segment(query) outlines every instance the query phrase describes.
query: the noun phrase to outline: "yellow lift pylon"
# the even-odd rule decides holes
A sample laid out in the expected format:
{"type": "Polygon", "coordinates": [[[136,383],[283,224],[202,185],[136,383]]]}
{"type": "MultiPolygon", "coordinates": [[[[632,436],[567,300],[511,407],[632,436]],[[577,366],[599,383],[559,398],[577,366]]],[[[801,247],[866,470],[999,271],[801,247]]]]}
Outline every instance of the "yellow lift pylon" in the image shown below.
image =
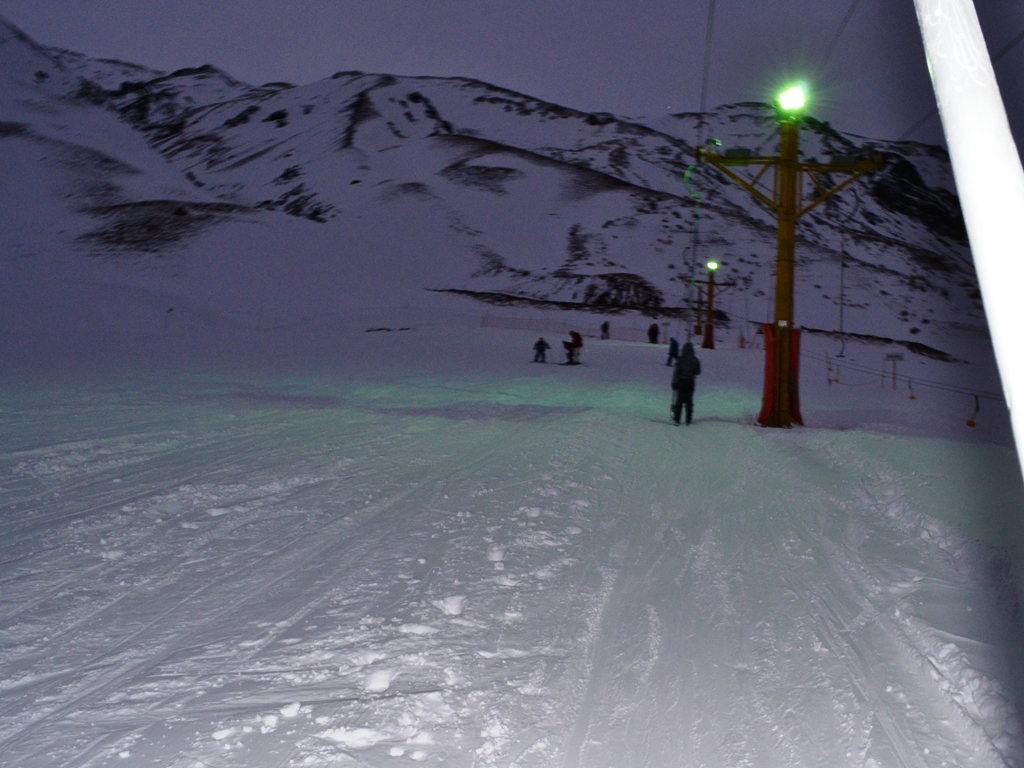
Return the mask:
{"type": "Polygon", "coordinates": [[[698,162],[707,162],[746,190],[777,216],[777,245],[774,324],[765,327],[765,380],[761,413],[757,421],[766,427],[791,427],[794,422],[802,423],[798,403],[798,351],[793,341],[794,278],[795,256],[795,228],[797,219],[866,174],[884,167],[884,159],[880,154],[871,159],[845,159],[827,163],[799,161],[799,131],[805,103],[804,90],[799,86],[794,86],[781,94],[775,106],[780,136],[779,156],[757,156],[739,151],[717,153],[700,146],[697,151],[698,162]],[[810,178],[819,194],[810,202],[803,204],[802,177],[805,173],[810,178]],[[828,188],[817,175],[823,173],[850,173],[841,183],[828,188]],[[769,168],[775,170],[771,197],[756,186],[769,168]],[[731,169],[736,166],[761,166],[760,170],[749,180],[731,169]]]}

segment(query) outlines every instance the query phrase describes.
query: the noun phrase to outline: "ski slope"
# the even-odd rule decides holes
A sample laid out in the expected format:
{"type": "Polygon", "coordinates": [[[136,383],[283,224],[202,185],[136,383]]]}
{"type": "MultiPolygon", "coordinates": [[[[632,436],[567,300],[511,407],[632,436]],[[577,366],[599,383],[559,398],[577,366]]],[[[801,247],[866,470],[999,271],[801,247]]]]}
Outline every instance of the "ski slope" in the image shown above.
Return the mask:
{"type": "Polygon", "coordinates": [[[825,424],[850,397],[880,424],[918,407],[917,431],[823,428],[770,431],[756,427],[758,351],[703,350],[694,426],[670,425],[664,346],[588,339],[582,367],[528,364],[532,334],[451,323],[443,327],[350,335],[347,356],[318,366],[143,366],[44,374],[7,373],[0,388],[0,765],[23,766],[462,766],[996,766],[1021,764],[1020,586],[1022,489],[1013,450],[983,441],[932,437],[948,405],[934,392],[914,401],[873,388],[861,397],[810,384],[803,390],[807,422],[825,424]]]}
{"type": "MultiPolygon", "coordinates": [[[[809,155],[885,151],[888,170],[801,224],[798,314],[805,329],[800,385],[805,428],[772,432],[755,427],[764,353],[738,345],[770,312],[771,218],[741,192],[702,174],[701,252],[694,253],[694,204],[683,184],[696,116],[667,116],[655,126],[577,112],[476,81],[345,73],[309,86],[252,88],[208,67],[167,74],[43,47],[0,20],[0,230],[0,766],[402,766],[848,766],[854,768],[1024,765],[1020,606],[1024,492],[946,156],[935,147],[860,139],[808,120],[804,146],[809,155]],[[703,351],[694,426],[670,426],[665,348],[628,341],[683,307],[692,264],[714,255],[738,286],[719,296],[716,351],[703,351]],[[592,331],[608,316],[613,340],[587,340],[582,367],[529,364],[536,323],[558,351],[562,330],[592,331]],[[836,335],[840,307],[845,311],[845,345],[836,335]]],[[[717,109],[710,127],[732,147],[773,144],[770,109],[753,103],[717,109]]]]}

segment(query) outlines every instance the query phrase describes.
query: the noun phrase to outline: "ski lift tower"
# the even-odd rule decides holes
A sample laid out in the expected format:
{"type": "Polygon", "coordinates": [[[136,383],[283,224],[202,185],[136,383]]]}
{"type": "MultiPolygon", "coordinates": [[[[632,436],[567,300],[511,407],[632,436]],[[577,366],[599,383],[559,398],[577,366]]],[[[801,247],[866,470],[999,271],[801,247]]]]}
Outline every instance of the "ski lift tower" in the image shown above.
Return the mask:
{"type": "Polygon", "coordinates": [[[703,147],[697,148],[698,161],[707,162],[743,188],[775,214],[777,219],[777,249],[774,323],[764,323],[765,351],[765,374],[762,407],[758,420],[762,426],[786,428],[803,423],[799,408],[798,384],[800,331],[793,329],[795,229],[797,219],[868,172],[879,170],[885,165],[881,154],[870,160],[840,155],[828,163],[801,162],[798,155],[799,131],[806,101],[804,87],[795,84],[780,94],[775,105],[780,137],[779,156],[756,156],[744,148],[726,149],[724,153],[709,152],[703,147]],[[805,174],[810,178],[817,194],[810,202],[804,204],[801,177],[805,174]],[[850,174],[841,183],[827,188],[817,174],[850,174]],[[759,188],[759,182],[769,167],[775,169],[771,192],[759,188]],[[761,166],[753,178],[745,178],[731,168],[736,166],[761,166]]]}

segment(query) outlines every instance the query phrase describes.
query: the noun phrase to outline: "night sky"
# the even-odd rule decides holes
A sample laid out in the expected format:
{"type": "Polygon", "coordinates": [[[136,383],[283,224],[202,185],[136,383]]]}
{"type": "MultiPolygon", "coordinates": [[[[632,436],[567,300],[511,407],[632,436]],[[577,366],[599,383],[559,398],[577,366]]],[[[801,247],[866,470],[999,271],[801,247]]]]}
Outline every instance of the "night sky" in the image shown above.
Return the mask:
{"type": "MultiPolygon", "coordinates": [[[[472,77],[581,110],[640,117],[699,109],[708,2],[595,0],[289,0],[64,0],[0,0],[0,12],[41,43],[169,70],[209,63],[255,85],[275,80],[304,84],[342,70],[472,77]]],[[[817,86],[810,112],[845,131],[880,138],[897,138],[935,107],[912,0],[717,0],[708,105],[770,99],[778,82],[801,75],[817,86]],[[835,38],[852,7],[853,11],[839,39],[835,38]]],[[[1016,0],[985,0],[977,4],[991,54],[995,54],[1024,30],[1024,4],[1016,0]]],[[[1019,43],[995,65],[1018,145],[1024,140],[1024,44],[1019,43]]],[[[940,122],[933,117],[911,137],[930,142],[942,142],[940,122]]]]}

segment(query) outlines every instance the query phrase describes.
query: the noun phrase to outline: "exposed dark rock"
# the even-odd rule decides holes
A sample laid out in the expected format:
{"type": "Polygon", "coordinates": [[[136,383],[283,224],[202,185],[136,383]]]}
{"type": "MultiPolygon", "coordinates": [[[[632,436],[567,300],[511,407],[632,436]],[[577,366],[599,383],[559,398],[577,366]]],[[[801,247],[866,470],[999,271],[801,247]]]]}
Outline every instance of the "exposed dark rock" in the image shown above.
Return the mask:
{"type": "Polygon", "coordinates": [[[205,203],[164,200],[149,200],[139,202],[90,207],[84,211],[93,216],[108,220],[104,226],[83,235],[78,239],[84,243],[103,246],[106,253],[112,248],[127,251],[160,253],[168,247],[198,234],[210,226],[233,215],[250,211],[247,207],[223,203],[205,203]]]}
{"type": "Polygon", "coordinates": [[[374,106],[370,97],[370,92],[366,90],[358,93],[344,111],[348,118],[348,124],[339,143],[339,149],[347,149],[353,147],[358,127],[363,123],[381,115],[374,106]]]}
{"type": "Polygon", "coordinates": [[[273,180],[273,183],[278,185],[286,183],[302,175],[301,169],[297,166],[287,167],[278,177],[273,180]]]}
{"type": "Polygon", "coordinates": [[[274,122],[279,129],[288,125],[288,113],[287,109],[281,109],[273,112],[263,119],[262,122],[274,122]]]}
{"type": "Polygon", "coordinates": [[[264,200],[255,207],[264,210],[273,210],[282,209],[286,214],[303,218],[320,223],[326,223],[330,214],[334,209],[333,205],[318,202],[316,193],[307,192],[305,185],[300,183],[274,200],[264,200]]]}
{"type": "Polygon", "coordinates": [[[549,309],[557,309],[569,311],[580,311],[598,314],[616,315],[632,311],[650,317],[662,317],[681,318],[686,315],[686,308],[660,307],[650,307],[622,304],[589,304],[581,302],[552,300],[495,291],[477,291],[462,289],[428,289],[433,292],[449,293],[475,299],[487,303],[500,306],[526,306],[549,309]]]}
{"type": "Polygon", "coordinates": [[[16,122],[0,122],[0,137],[4,137],[23,136],[29,134],[29,129],[25,124],[16,122]]]}
{"type": "Polygon", "coordinates": [[[439,174],[450,181],[462,186],[480,188],[497,195],[503,195],[507,194],[504,184],[510,181],[524,176],[523,172],[511,168],[475,165],[470,165],[462,160],[443,169],[439,174]]]}
{"type": "Polygon", "coordinates": [[[260,107],[256,105],[250,105],[244,109],[234,117],[229,119],[224,122],[224,127],[230,128],[234,128],[249,122],[252,116],[260,110],[260,107]]]}
{"type": "MultiPolygon", "coordinates": [[[[926,185],[912,162],[899,155],[888,153],[886,166],[871,188],[871,194],[886,210],[904,215],[918,221],[936,235],[948,238],[964,245],[968,242],[966,229],[958,198],[948,190],[931,188],[926,185]]],[[[933,269],[945,269],[939,259],[928,266],[933,269]]]]}
{"type": "Polygon", "coordinates": [[[440,113],[429,99],[418,92],[412,92],[407,97],[409,102],[423,105],[425,115],[436,123],[438,127],[438,132],[449,133],[453,133],[452,125],[441,117],[440,113]]]}

